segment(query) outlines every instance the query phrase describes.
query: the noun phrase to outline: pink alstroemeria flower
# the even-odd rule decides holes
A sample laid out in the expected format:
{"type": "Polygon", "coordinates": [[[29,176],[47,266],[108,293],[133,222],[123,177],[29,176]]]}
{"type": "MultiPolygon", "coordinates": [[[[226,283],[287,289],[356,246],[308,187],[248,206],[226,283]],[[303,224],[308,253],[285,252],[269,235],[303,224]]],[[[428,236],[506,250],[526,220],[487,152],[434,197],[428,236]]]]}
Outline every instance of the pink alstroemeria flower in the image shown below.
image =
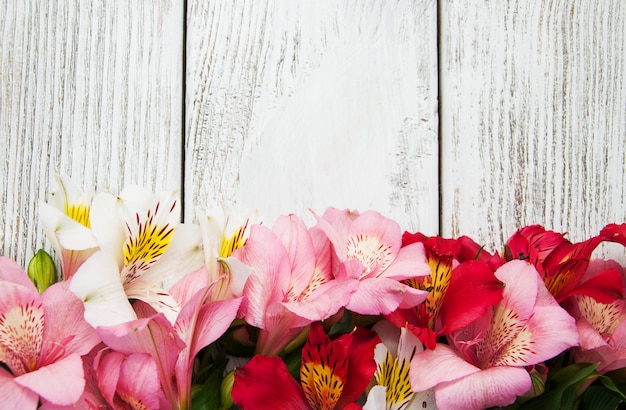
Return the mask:
{"type": "MultiPolygon", "coordinates": [[[[183,306],[173,326],[163,314],[152,311],[152,315],[119,325],[96,328],[105,345],[129,358],[132,354],[147,354],[155,363],[162,389],[166,399],[174,409],[186,409],[191,407],[191,390],[193,363],[198,352],[218,339],[229,327],[236,316],[241,302],[241,298],[218,301],[212,301],[212,293],[215,289],[216,282],[208,283],[208,273],[204,267],[185,277],[171,289],[172,296],[183,306]]],[[[139,312],[149,313],[152,308],[145,303],[139,312]]],[[[144,393],[140,390],[136,392],[135,398],[139,398],[144,393]]],[[[110,386],[104,391],[112,391],[110,386]]]]}
{"type": "MultiPolygon", "coordinates": [[[[582,295],[578,295],[567,300],[565,307],[576,320],[580,337],[580,346],[572,349],[576,362],[599,363],[597,370],[601,374],[617,369],[626,367],[626,301],[623,297],[610,303],[600,303],[590,296],[582,295]]],[[[589,266],[583,280],[591,279],[608,269],[613,270],[626,280],[626,270],[616,262],[611,260],[593,260],[589,266]]]]}
{"type": "Polygon", "coordinates": [[[309,231],[300,218],[294,215],[279,217],[273,226],[273,230],[261,225],[252,226],[250,236],[245,247],[234,254],[253,270],[244,287],[244,301],[242,305],[242,313],[249,324],[260,329],[259,337],[256,348],[258,353],[268,355],[277,354],[310,323],[328,318],[336,313],[349,302],[350,296],[356,289],[357,283],[353,281],[344,281],[333,278],[331,268],[331,251],[330,244],[323,234],[315,229],[309,231]]]}
{"type": "Polygon", "coordinates": [[[4,257],[0,257],[0,354],[0,361],[5,365],[0,367],[0,403],[4,408],[35,409],[40,399],[45,403],[57,405],[67,405],[75,403],[81,396],[85,387],[85,381],[81,356],[87,354],[100,340],[93,328],[86,323],[83,317],[83,303],[66,288],[66,283],[58,283],[48,288],[40,295],[23,270],[13,261],[4,257]]]}
{"type": "Polygon", "coordinates": [[[332,341],[327,335],[318,321],[311,324],[309,337],[303,348],[299,384],[291,375],[285,363],[277,356],[256,355],[245,365],[236,369],[232,395],[233,401],[244,410],[350,410],[361,409],[355,402],[363,393],[371,379],[376,368],[374,357],[374,347],[380,340],[375,333],[361,327],[332,341]]]}
{"type": "Polygon", "coordinates": [[[525,367],[543,362],[578,344],[578,335],[574,319],[563,310],[548,291],[534,267],[526,262],[515,260],[505,264],[495,272],[496,277],[505,284],[502,300],[489,314],[447,337],[451,345],[438,344],[435,350],[429,350],[416,354],[411,363],[411,383],[414,391],[424,391],[434,387],[437,407],[447,409],[480,409],[496,406],[505,406],[513,403],[517,396],[525,394],[531,387],[531,378],[525,367]]]}
{"type": "Polygon", "coordinates": [[[410,308],[424,301],[428,292],[405,285],[402,281],[430,275],[431,270],[427,263],[423,244],[415,243],[402,247],[401,229],[397,223],[374,211],[368,211],[361,214],[355,211],[344,211],[329,207],[321,217],[314,215],[319,223],[315,226],[324,232],[332,243],[337,258],[344,266],[343,271],[334,272],[337,278],[345,280],[357,280],[358,288],[346,306],[349,310],[366,315],[388,314],[399,308],[410,308]]]}

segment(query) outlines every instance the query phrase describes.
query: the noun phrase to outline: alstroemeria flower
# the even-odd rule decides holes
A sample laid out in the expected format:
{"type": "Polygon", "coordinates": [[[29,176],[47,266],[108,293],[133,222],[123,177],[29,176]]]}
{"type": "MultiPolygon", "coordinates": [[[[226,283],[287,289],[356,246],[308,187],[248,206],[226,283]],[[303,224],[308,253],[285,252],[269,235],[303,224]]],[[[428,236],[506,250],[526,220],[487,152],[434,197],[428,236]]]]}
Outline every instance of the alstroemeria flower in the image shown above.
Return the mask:
{"type": "Polygon", "coordinates": [[[98,243],[91,230],[91,224],[90,213],[93,196],[93,192],[83,193],[67,175],[57,176],[60,190],[56,192],[52,192],[49,203],[41,203],[39,209],[41,222],[48,239],[55,250],[60,260],[63,280],[68,280],[89,256],[93,254],[98,248],[98,243]]]}
{"type": "Polygon", "coordinates": [[[390,323],[384,320],[374,324],[374,329],[381,338],[381,342],[375,348],[376,371],[374,375],[377,384],[369,392],[364,410],[403,410],[436,409],[433,389],[423,392],[414,392],[410,383],[409,373],[411,360],[415,354],[423,351],[422,344],[416,336],[405,327],[399,329],[390,323]]]}
{"type": "Polygon", "coordinates": [[[548,231],[538,225],[531,225],[518,230],[507,242],[507,259],[524,259],[533,264],[542,277],[547,288],[559,303],[573,295],[584,295],[591,296],[599,302],[609,303],[621,296],[621,278],[613,271],[608,270],[591,280],[583,281],[582,278],[587,268],[593,252],[602,241],[614,241],[619,242],[619,238],[611,235],[606,228],[600,234],[580,243],[572,243],[564,238],[564,234],[548,231]]]}
{"type": "Polygon", "coordinates": [[[398,224],[374,211],[369,211],[362,213],[339,210],[335,208],[328,208],[322,217],[316,216],[318,223],[316,227],[322,230],[330,240],[339,261],[346,265],[344,271],[334,273],[337,278],[357,280],[359,284],[358,290],[354,293],[346,307],[353,312],[367,315],[388,314],[399,308],[410,308],[422,302],[427,297],[427,292],[407,285],[401,281],[429,275],[431,271],[427,263],[423,245],[416,243],[402,247],[401,231],[398,224]]]}
{"type": "Polygon", "coordinates": [[[460,264],[456,259],[462,248],[457,241],[436,236],[430,238],[420,234],[412,234],[404,233],[403,244],[423,243],[426,251],[426,260],[432,271],[429,275],[418,280],[412,279],[404,282],[415,288],[427,291],[428,295],[423,303],[408,309],[399,309],[385,317],[399,328],[406,326],[430,349],[434,349],[437,338],[462,328],[484,315],[486,311],[502,299],[503,284],[494,276],[494,272],[486,263],[477,261],[466,261],[460,264]],[[469,293],[473,297],[466,297],[469,293]]]}
{"type": "Polygon", "coordinates": [[[372,377],[376,368],[373,356],[374,348],[379,340],[375,333],[361,328],[332,341],[324,332],[323,328],[319,322],[313,322],[311,326],[309,338],[302,350],[302,360],[300,370],[300,384],[293,378],[284,362],[277,356],[256,355],[244,366],[236,369],[232,395],[233,401],[244,410],[282,410],[305,409],[319,410],[360,409],[355,401],[363,393],[372,377]]]}
{"type": "MultiPolygon", "coordinates": [[[[148,354],[157,365],[158,375],[164,395],[174,409],[187,409],[191,404],[191,393],[193,362],[198,352],[221,337],[235,319],[241,302],[241,298],[218,301],[212,301],[212,294],[217,282],[208,283],[208,273],[203,268],[186,276],[172,288],[172,295],[183,307],[173,326],[163,314],[154,312],[149,316],[119,325],[96,328],[105,344],[114,350],[127,356],[142,353],[148,354]]],[[[144,304],[143,311],[150,315],[150,306],[144,304]]]]}
{"type": "Polygon", "coordinates": [[[245,218],[240,217],[223,203],[221,208],[208,210],[206,214],[198,217],[200,224],[204,249],[205,261],[210,281],[221,280],[212,296],[217,300],[238,297],[242,295],[244,285],[251,271],[249,267],[245,265],[238,259],[232,256],[233,252],[244,246],[249,236],[251,227],[257,220],[256,213],[245,218]]]}
{"type": "Polygon", "coordinates": [[[322,233],[314,229],[308,230],[302,221],[294,215],[278,217],[272,230],[262,225],[253,226],[246,246],[236,253],[243,263],[251,267],[253,271],[246,282],[243,293],[245,297],[242,307],[242,313],[249,324],[260,329],[259,337],[256,348],[258,353],[269,355],[278,353],[311,322],[327,319],[336,313],[349,302],[350,296],[357,286],[356,281],[342,281],[332,277],[330,244],[322,233]]]}
{"type": "Polygon", "coordinates": [[[67,290],[64,283],[58,283],[48,288],[40,295],[23,270],[14,262],[8,258],[0,257],[0,356],[0,397],[2,405],[8,408],[35,409],[40,399],[56,405],[68,405],[74,403],[81,397],[85,385],[85,381],[81,356],[87,354],[100,340],[92,327],[87,324],[83,318],[83,303],[67,290]]]}
{"type": "Polygon", "coordinates": [[[578,335],[574,319],[563,310],[548,291],[534,267],[526,262],[515,260],[505,264],[495,272],[495,276],[505,284],[502,301],[488,314],[464,328],[448,336],[450,345],[438,344],[435,350],[429,350],[416,354],[411,363],[410,377],[414,391],[424,391],[434,387],[437,406],[446,409],[480,409],[496,406],[507,406],[531,389],[531,378],[525,367],[543,362],[578,344],[578,335]]]}
{"type": "Polygon", "coordinates": [[[92,231],[96,236],[101,249],[84,262],[72,279],[70,289],[85,302],[87,320],[94,326],[115,324],[137,319],[127,299],[142,300],[164,314],[173,323],[180,308],[165,287],[200,267],[202,263],[201,239],[198,226],[179,223],[179,200],[175,192],[165,192],[157,196],[139,187],[128,187],[117,197],[103,192],[96,195],[91,211],[92,231]]]}
{"type": "MultiPolygon", "coordinates": [[[[605,373],[619,368],[626,367],[626,301],[623,297],[610,303],[600,303],[590,296],[582,295],[577,295],[567,301],[565,307],[576,320],[580,337],[580,346],[572,350],[576,362],[600,363],[596,370],[600,373],[605,373]]],[[[615,270],[622,278],[626,278],[626,270],[614,261],[594,260],[590,264],[582,280],[591,279],[607,269],[615,270]]]]}

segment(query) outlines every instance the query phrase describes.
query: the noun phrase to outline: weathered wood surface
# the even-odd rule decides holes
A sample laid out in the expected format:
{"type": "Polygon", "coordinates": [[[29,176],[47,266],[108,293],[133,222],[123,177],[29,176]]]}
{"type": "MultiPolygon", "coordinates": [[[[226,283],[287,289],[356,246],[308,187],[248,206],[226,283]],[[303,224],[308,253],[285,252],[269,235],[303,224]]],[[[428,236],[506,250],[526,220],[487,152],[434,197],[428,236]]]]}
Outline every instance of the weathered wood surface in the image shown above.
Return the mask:
{"type": "Polygon", "coordinates": [[[244,209],[256,209],[271,222],[278,214],[292,212],[312,220],[308,208],[321,213],[328,206],[363,210],[371,208],[397,220],[404,228],[436,233],[438,228],[438,186],[436,1],[254,1],[230,2],[189,0],[187,43],[187,68],[186,215],[191,215],[192,206],[216,205],[222,198],[244,209]]]}
{"type": "Polygon", "coordinates": [[[50,190],[56,184],[54,174],[60,172],[70,174],[76,182],[86,188],[96,184],[100,187],[122,188],[126,184],[135,183],[156,189],[180,187],[182,143],[182,56],[184,12],[182,2],[159,1],[151,2],[70,1],[2,0],[0,4],[0,135],[3,159],[0,163],[0,202],[3,208],[0,223],[0,254],[14,258],[23,263],[45,243],[37,216],[38,202],[47,199],[50,190]]]}
{"type": "MultiPolygon", "coordinates": [[[[571,239],[580,240],[595,234],[607,223],[626,221],[626,2],[621,0],[593,1],[494,1],[446,0],[441,2],[440,34],[442,181],[442,234],[450,236],[465,234],[479,238],[491,249],[498,249],[516,227],[537,222],[558,231],[568,231],[571,239]]],[[[622,247],[612,247],[609,254],[626,261],[622,247]]]]}
{"type": "MultiPolygon", "coordinates": [[[[38,202],[45,199],[53,185],[55,172],[68,172],[80,185],[119,188],[131,182],[155,189],[183,187],[187,220],[192,220],[196,206],[216,205],[221,198],[244,209],[256,207],[268,220],[285,211],[306,215],[308,207],[320,212],[327,206],[376,209],[399,221],[403,228],[441,234],[448,236],[470,235],[493,251],[520,225],[539,222],[555,230],[569,230],[571,239],[579,240],[596,233],[605,223],[626,221],[626,4],[619,0],[592,2],[569,0],[533,2],[478,2],[466,0],[378,1],[188,1],[186,17],[182,1],[134,2],[0,0],[0,141],[5,160],[0,161],[0,253],[24,263],[45,242],[37,220],[38,202]],[[187,35],[186,74],[183,70],[183,34],[187,35]],[[438,111],[438,75],[441,104],[438,111]]],[[[608,253],[626,262],[623,249],[611,248],[608,253]]]]}

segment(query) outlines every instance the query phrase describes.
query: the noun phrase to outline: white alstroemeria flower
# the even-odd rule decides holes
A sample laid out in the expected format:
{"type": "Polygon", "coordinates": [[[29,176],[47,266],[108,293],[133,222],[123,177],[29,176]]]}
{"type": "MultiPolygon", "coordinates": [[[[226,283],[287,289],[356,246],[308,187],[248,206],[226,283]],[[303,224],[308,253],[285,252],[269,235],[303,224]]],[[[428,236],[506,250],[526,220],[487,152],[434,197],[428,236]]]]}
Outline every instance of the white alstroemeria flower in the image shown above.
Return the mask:
{"type": "Polygon", "coordinates": [[[102,250],[93,255],[76,273],[69,288],[85,302],[85,316],[88,322],[95,326],[116,324],[137,318],[127,299],[137,299],[146,302],[159,312],[163,312],[173,324],[180,308],[166,289],[185,275],[199,268],[202,264],[201,238],[198,226],[179,223],[180,202],[176,191],[166,192],[156,195],[142,188],[133,186],[126,189],[117,197],[103,191],[95,196],[91,211],[92,229],[102,250]]]}
{"type": "Polygon", "coordinates": [[[198,212],[198,218],[200,222],[204,250],[205,264],[209,273],[209,280],[214,281],[221,277],[223,277],[213,294],[214,300],[223,300],[241,296],[246,281],[251,271],[250,268],[232,255],[236,250],[244,246],[248,238],[252,224],[258,223],[258,215],[256,211],[243,218],[222,202],[222,207],[208,209],[206,213],[198,212]]]}
{"type": "Polygon", "coordinates": [[[61,263],[62,276],[64,280],[71,278],[76,271],[98,248],[98,244],[91,230],[90,214],[93,196],[93,192],[83,193],[73,181],[66,175],[57,175],[59,190],[52,192],[48,203],[41,203],[39,207],[39,214],[43,228],[61,263]]]}
{"type": "Polygon", "coordinates": [[[406,328],[399,329],[385,320],[378,322],[373,328],[379,335],[382,342],[377,345],[374,352],[377,368],[375,374],[376,385],[368,393],[367,401],[363,408],[365,410],[377,410],[381,409],[392,410],[403,410],[436,409],[434,389],[422,392],[413,392],[410,382],[409,375],[411,360],[414,354],[423,350],[422,344],[416,336],[406,328]]]}

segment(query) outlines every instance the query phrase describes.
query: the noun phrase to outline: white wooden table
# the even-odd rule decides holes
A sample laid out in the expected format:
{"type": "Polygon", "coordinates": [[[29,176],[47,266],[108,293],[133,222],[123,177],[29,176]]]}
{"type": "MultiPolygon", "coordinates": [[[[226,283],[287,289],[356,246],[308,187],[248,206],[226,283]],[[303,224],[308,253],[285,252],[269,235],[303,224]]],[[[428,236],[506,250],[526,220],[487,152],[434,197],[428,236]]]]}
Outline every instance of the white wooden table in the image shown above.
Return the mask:
{"type": "MultiPolygon", "coordinates": [[[[0,0],[0,217],[0,253],[24,263],[40,247],[48,248],[37,220],[38,202],[47,199],[56,171],[70,174],[81,186],[117,189],[133,182],[156,190],[178,188],[183,193],[185,221],[193,221],[194,208],[215,205],[221,198],[244,209],[258,208],[267,221],[289,211],[306,217],[309,208],[321,212],[328,206],[378,210],[399,222],[404,229],[447,236],[470,235],[493,251],[519,226],[538,222],[553,230],[568,230],[570,239],[581,240],[598,232],[607,222],[626,222],[626,2],[620,0],[473,1],[469,0],[318,0],[302,1],[240,0],[73,1],[0,0]]],[[[610,246],[603,253],[626,262],[624,249],[610,246]]]]}

